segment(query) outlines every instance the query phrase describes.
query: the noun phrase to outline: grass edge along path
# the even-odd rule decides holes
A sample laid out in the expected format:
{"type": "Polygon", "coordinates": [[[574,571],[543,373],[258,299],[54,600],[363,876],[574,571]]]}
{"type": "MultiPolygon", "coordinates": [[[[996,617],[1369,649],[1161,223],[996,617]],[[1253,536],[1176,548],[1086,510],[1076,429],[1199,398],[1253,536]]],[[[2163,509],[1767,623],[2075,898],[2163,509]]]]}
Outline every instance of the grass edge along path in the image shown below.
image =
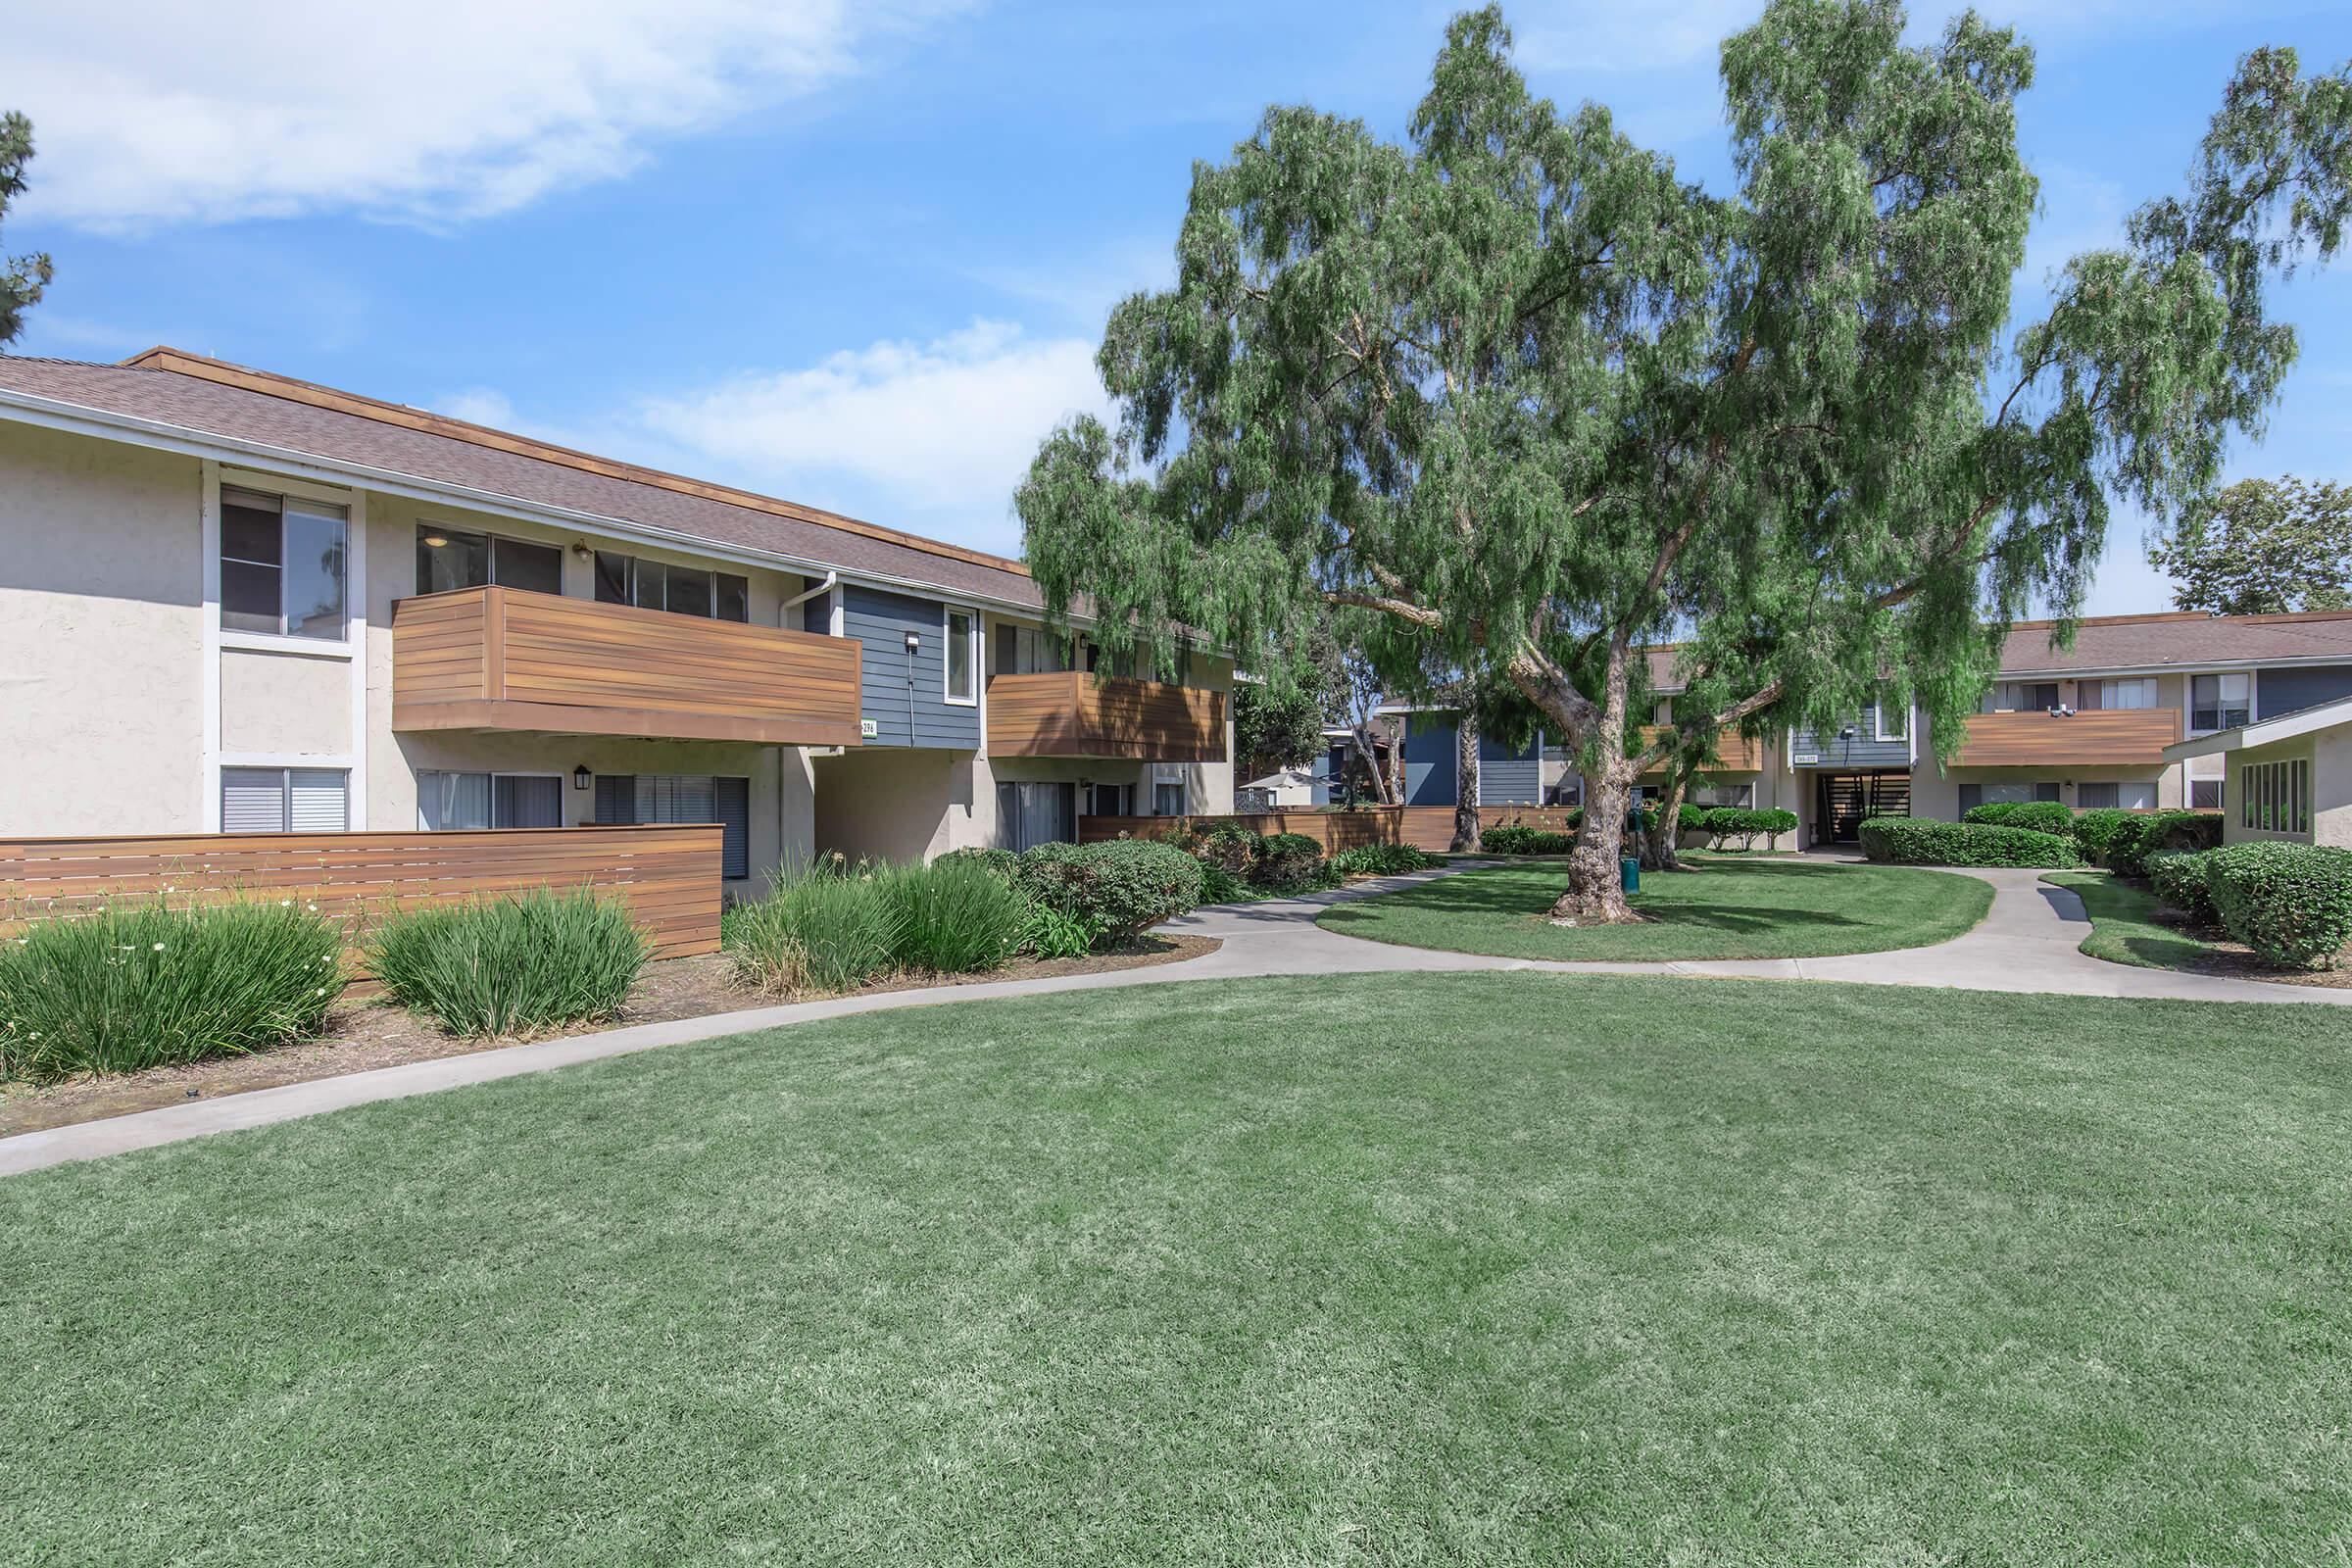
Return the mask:
{"type": "Polygon", "coordinates": [[[0,1181],[0,1313],[17,1465],[0,1496],[0,1528],[25,1560],[244,1563],[788,1561],[1054,1563],[2039,1562],[2082,1556],[2140,1564],[2331,1561],[2352,1512],[2352,1298],[2340,1287],[2352,1232],[2352,1022],[2336,1010],[1949,993],[1889,998],[1873,987],[1464,973],[1288,978],[866,1014],[633,1056],[0,1181]]]}
{"type": "Polygon", "coordinates": [[[1420,948],[1551,961],[1683,961],[1828,956],[1924,947],[1950,940],[1975,927],[1990,907],[1993,889],[1984,879],[1928,868],[1708,858],[1676,874],[1645,872],[1634,906],[1654,918],[1637,926],[1556,927],[1544,918],[1562,884],[1558,863],[1513,864],[1467,872],[1325,909],[1317,923],[1340,934],[1420,948]]]}

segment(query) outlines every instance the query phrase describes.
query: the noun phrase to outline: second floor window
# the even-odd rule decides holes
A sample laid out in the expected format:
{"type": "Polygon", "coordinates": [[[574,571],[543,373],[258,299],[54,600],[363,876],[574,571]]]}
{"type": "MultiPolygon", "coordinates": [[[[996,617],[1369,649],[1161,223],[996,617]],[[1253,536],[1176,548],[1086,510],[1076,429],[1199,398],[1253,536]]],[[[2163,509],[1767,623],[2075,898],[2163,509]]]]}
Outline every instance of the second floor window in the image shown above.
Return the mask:
{"type": "Polygon", "coordinates": [[[425,524],[417,529],[417,593],[428,594],[493,584],[551,594],[562,593],[562,552],[560,547],[425,524]]]}
{"type": "Polygon", "coordinates": [[[944,695],[947,703],[971,704],[977,701],[976,675],[977,663],[974,645],[977,639],[977,617],[968,610],[950,608],[945,613],[944,695]]]}
{"type": "Polygon", "coordinates": [[[2237,727],[2249,721],[2252,677],[2243,671],[2192,676],[2191,715],[2190,728],[2194,731],[2207,732],[2237,727]]]}
{"type": "Polygon", "coordinates": [[[345,562],[348,513],[343,507],[225,486],[220,491],[220,603],[221,627],[230,630],[339,641],[345,637],[345,562]]]}
{"type": "Polygon", "coordinates": [[[2060,706],[2058,683],[2003,682],[1995,685],[1987,696],[1985,711],[2045,711],[2060,706]]]}
{"type": "Polygon", "coordinates": [[[2081,682],[2077,707],[2082,710],[2152,710],[2157,704],[2156,681],[2152,676],[2081,682]]]}
{"type": "Polygon", "coordinates": [[[599,602],[628,604],[705,617],[748,623],[748,579],[743,576],[598,551],[596,555],[595,597],[599,602]]]}

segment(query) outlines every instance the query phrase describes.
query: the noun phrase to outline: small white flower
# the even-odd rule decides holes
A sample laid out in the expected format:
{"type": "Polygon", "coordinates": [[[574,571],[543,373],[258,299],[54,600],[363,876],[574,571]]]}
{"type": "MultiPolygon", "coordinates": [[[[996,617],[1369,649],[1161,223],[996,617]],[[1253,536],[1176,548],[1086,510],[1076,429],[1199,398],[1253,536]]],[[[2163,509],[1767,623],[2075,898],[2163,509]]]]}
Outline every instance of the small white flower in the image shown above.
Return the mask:
{"type": "Polygon", "coordinates": [[[315,991],[315,995],[323,996],[326,994],[326,988],[320,987],[315,991]]]}
{"type": "Polygon", "coordinates": [[[157,942],[152,945],[151,951],[158,952],[165,952],[167,945],[162,942],[157,942]]]}
{"type": "Polygon", "coordinates": [[[279,907],[291,907],[292,900],[281,900],[279,904],[279,907]]]}
{"type": "Polygon", "coordinates": [[[318,907],[317,903],[314,901],[306,904],[306,908],[312,911],[316,911],[318,907]]]}

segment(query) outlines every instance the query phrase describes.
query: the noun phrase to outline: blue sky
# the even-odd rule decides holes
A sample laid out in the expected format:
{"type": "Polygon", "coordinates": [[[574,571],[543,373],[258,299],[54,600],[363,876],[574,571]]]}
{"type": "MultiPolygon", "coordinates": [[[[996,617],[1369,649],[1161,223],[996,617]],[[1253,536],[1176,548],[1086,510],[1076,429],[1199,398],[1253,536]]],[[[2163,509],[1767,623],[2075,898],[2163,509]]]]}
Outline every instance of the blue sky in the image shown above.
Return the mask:
{"type": "MultiPolygon", "coordinates": [[[[115,1],[12,18],[0,103],[32,114],[42,155],[0,246],[52,251],[60,276],[15,352],[113,360],[159,341],[555,438],[1012,554],[1019,546],[1008,492],[1047,428],[1101,400],[1090,363],[1106,308],[1124,292],[1162,281],[1193,161],[1221,158],[1272,101],[1306,102],[1401,133],[1452,7],[1400,3],[984,4],[981,0],[572,0],[560,14],[507,0],[424,0],[376,10],[228,0],[198,7],[115,1]]],[[[2112,239],[2131,206],[2177,185],[2236,55],[2261,42],[2296,45],[2310,71],[2352,58],[2352,9],[2336,4],[2007,1],[1984,9],[2020,24],[2039,49],[2039,82],[2023,107],[2024,140],[2045,199],[2018,309],[2035,308],[2038,278],[2075,249],[2112,239]]],[[[1634,135],[1719,186],[1728,172],[1714,46],[1756,3],[1549,4],[1507,7],[1531,80],[1559,102],[1605,101],[1634,135]]],[[[2265,444],[2238,452],[2232,471],[2352,479],[2352,267],[2303,277],[2278,296],[2305,350],[2265,444]]],[[[2089,609],[2106,613],[2169,606],[2128,518],[2114,537],[2089,609]]],[[[1949,8],[1919,6],[1913,30],[1933,33],[1949,8]]]]}

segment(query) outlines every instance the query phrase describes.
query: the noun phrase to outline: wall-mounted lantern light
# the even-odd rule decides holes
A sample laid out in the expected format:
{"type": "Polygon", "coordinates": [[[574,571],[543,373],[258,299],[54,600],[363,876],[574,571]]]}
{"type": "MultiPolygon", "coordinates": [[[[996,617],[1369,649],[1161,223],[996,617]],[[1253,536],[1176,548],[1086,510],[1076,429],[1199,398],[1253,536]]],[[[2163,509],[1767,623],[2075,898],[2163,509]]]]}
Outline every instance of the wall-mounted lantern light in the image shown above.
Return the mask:
{"type": "Polygon", "coordinates": [[[579,765],[572,771],[572,783],[575,790],[584,792],[590,789],[593,775],[585,765],[579,765]]]}

